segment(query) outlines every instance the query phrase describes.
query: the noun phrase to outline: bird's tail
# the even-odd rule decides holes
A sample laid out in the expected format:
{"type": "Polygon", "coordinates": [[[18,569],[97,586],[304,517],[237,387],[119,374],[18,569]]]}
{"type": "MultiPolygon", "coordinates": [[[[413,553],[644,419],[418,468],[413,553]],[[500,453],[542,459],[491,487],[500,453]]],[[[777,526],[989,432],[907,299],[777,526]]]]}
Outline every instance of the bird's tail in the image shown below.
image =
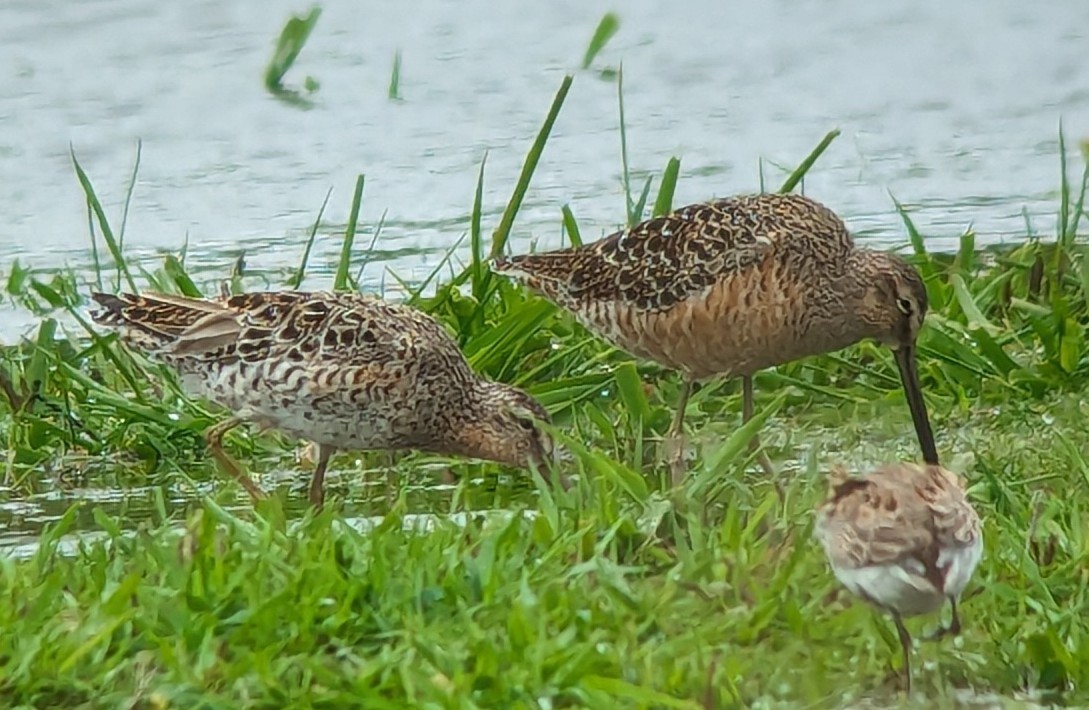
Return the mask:
{"type": "Polygon", "coordinates": [[[96,324],[117,330],[126,343],[140,350],[148,352],[156,351],[173,344],[196,323],[212,315],[226,310],[223,306],[211,301],[156,293],[140,294],[111,294],[96,292],[90,295],[101,308],[90,312],[90,317],[96,324]]]}

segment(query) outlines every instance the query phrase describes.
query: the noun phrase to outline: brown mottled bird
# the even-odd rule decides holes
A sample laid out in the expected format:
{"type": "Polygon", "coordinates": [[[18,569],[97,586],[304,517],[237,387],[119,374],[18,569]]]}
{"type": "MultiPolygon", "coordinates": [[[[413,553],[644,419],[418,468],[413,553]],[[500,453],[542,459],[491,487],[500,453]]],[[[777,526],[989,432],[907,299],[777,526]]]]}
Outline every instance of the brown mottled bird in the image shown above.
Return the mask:
{"type": "Polygon", "coordinates": [[[184,389],[228,408],[233,415],[205,432],[215,459],[256,499],[265,495],[221,447],[225,432],[247,421],[263,429],[276,429],[317,444],[317,464],[310,487],[310,501],[320,506],[324,499],[323,480],[330,456],[337,449],[370,450],[416,450],[490,460],[513,466],[543,465],[552,454],[552,441],[537,423],[550,421],[548,413],[535,399],[517,388],[485,379],[473,371],[451,336],[438,321],[415,309],[356,293],[257,292],[207,300],[160,294],[129,295],[92,294],[102,309],[91,314],[95,322],[118,330],[124,343],[178,369],[184,389]]]}
{"type": "Polygon", "coordinates": [[[958,476],[941,467],[891,463],[864,477],[849,477],[841,467],[833,471],[830,499],[820,507],[814,534],[823,546],[836,578],[853,593],[892,615],[902,644],[905,685],[909,694],[911,686],[910,653],[912,642],[901,618],[937,611],[948,601],[952,604],[952,622],[929,638],[960,633],[958,601],[982,556],[982,538],[979,517],[967,499],[958,476]]]}
{"type": "MultiPolygon", "coordinates": [[[[572,313],[584,325],[620,349],[682,372],[686,382],[669,435],[676,442],[683,441],[683,418],[695,382],[718,375],[739,376],[743,379],[743,417],[746,422],[753,413],[752,375],[759,370],[812,355],[838,350],[870,337],[893,348],[925,462],[937,464],[938,458],[916,369],[915,342],[927,310],[926,289],[917,271],[895,254],[857,248],[841,219],[818,201],[796,194],[757,194],[689,205],[584,246],[494,260],[493,270],[518,279],[572,313]]],[[[683,462],[673,459],[675,477],[683,473],[683,462]]]]}

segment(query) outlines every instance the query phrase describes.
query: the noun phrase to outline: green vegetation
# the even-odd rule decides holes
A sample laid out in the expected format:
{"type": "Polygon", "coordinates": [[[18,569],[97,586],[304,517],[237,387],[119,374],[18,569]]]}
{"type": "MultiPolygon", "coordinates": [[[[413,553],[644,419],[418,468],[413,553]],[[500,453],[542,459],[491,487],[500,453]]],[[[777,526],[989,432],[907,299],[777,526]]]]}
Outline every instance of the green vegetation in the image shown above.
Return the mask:
{"type": "MultiPolygon", "coordinates": [[[[583,70],[589,69],[594,60],[612,38],[619,31],[620,25],[619,17],[615,13],[609,12],[603,16],[590,39],[581,64],[583,70]]],[[[604,79],[611,79],[616,75],[617,71],[610,67],[605,67],[600,70],[599,76],[604,79]]]]}
{"type": "Polygon", "coordinates": [[[388,98],[391,100],[401,100],[400,89],[400,79],[402,56],[402,52],[398,49],[395,53],[392,66],[391,75],[388,92],[388,98]]]}
{"type": "MultiPolygon", "coordinates": [[[[689,481],[672,492],[656,451],[678,393],[677,377],[611,349],[546,302],[490,274],[485,258],[502,252],[571,80],[566,78],[551,107],[489,246],[484,243],[482,162],[470,224],[470,262],[458,270],[449,256],[423,283],[407,284],[410,302],[448,323],[476,369],[527,388],[551,410],[577,484],[569,491],[553,490],[539,478],[478,463],[446,462],[459,480],[439,505],[421,505],[414,483],[436,484],[435,457],[345,453],[332,467],[351,474],[329,483],[332,504],[319,515],[292,516],[282,494],[254,509],[227,510],[234,487],[214,471],[199,434],[221,414],[181,396],[172,373],[129,354],[90,328],[84,313],[89,287],[106,281],[189,294],[215,290],[186,273],[183,253],[151,271],[127,262],[83,168],[75,166],[112,263],[98,263],[95,274],[37,273],[15,263],[3,282],[9,303],[41,317],[37,334],[0,350],[0,433],[7,445],[6,483],[15,494],[38,487],[44,472],[90,460],[84,476],[111,476],[119,485],[215,483],[215,492],[171,513],[159,492],[152,519],[138,524],[79,505],[47,530],[32,557],[0,561],[0,703],[13,707],[628,707],[833,706],[896,703],[897,640],[889,622],[839,589],[811,535],[812,510],[825,493],[824,473],[836,462],[858,471],[919,454],[890,353],[872,342],[762,373],[755,379],[759,416],[742,428],[737,384],[707,385],[692,397],[688,423],[697,452],[689,481]],[[378,468],[392,483],[372,526],[349,525],[335,498],[351,503],[378,468]],[[783,495],[758,472],[746,443],[759,426],[764,446],[784,470],[783,495]],[[91,527],[105,537],[65,553],[64,535],[91,527]]],[[[1089,351],[1089,248],[1077,237],[1089,173],[1068,181],[1064,146],[1058,235],[1047,243],[1033,234],[1013,249],[977,250],[969,230],[956,254],[929,253],[905,206],[900,206],[916,265],[927,280],[932,312],[920,340],[920,369],[944,461],[964,477],[985,523],[985,557],[963,603],[964,635],[917,649],[916,693],[934,705],[949,706],[992,693],[1009,700],[1026,692],[1077,705],[1089,701],[1089,459],[1089,351]]],[[[233,453],[259,472],[291,466],[289,441],[238,430],[227,439],[233,453]]],[[[364,180],[358,179],[336,286],[349,287],[364,180]]],[[[680,163],[669,161],[653,210],[670,206],[680,163]]],[[[782,185],[790,190],[835,137],[833,131],[782,185]]],[[[648,204],[649,182],[638,200],[626,194],[625,222],[648,204]]],[[[284,284],[303,283],[310,242],[284,284]]],[[[561,215],[569,239],[579,240],[575,215],[566,207],[561,215]]],[[[910,622],[913,631],[938,623],[930,618],[910,622]]]]}
{"type": "MultiPolygon", "coordinates": [[[[296,90],[284,87],[282,81],[284,76],[293,65],[306,43],[321,14],[321,8],[314,5],[304,17],[293,16],[288,19],[282,30],[273,55],[266,68],[264,83],[267,90],[275,96],[289,103],[306,107],[311,105],[306,97],[296,90]]],[[[319,87],[317,80],[308,75],[304,81],[304,89],[307,94],[315,92],[319,87]]]]}

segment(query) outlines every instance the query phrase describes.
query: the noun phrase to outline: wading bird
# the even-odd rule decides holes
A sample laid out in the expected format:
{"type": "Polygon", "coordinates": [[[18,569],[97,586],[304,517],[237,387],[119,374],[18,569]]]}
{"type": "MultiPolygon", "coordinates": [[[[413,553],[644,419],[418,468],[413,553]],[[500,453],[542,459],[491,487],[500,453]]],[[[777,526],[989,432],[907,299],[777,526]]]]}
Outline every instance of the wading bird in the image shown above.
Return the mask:
{"type": "Polygon", "coordinates": [[[454,340],[437,320],[415,309],[355,293],[256,292],[208,300],[160,294],[129,295],[92,294],[102,309],[91,314],[95,323],[117,329],[124,344],[178,369],[184,389],[226,407],[232,415],[208,429],[205,436],[213,456],[256,500],[265,494],[224,450],[221,442],[226,431],[247,422],[314,442],[318,459],[309,490],[310,502],[320,506],[324,500],[324,477],[331,454],[337,449],[366,450],[415,450],[490,460],[517,467],[542,466],[552,455],[552,440],[537,424],[549,421],[548,413],[535,399],[517,388],[485,379],[473,371],[454,340]]]}
{"type": "Polygon", "coordinates": [[[583,246],[493,260],[493,270],[519,280],[573,314],[586,327],[620,349],[683,373],[684,387],[670,431],[674,480],[683,474],[683,419],[695,383],[718,375],[742,377],[744,422],[753,412],[752,374],[762,369],[806,357],[838,350],[870,337],[893,349],[925,462],[939,463],[916,368],[915,341],[927,311],[926,289],[917,271],[896,254],[857,248],[843,222],[831,210],[812,199],[795,194],[758,194],[690,205],[583,246]]]}

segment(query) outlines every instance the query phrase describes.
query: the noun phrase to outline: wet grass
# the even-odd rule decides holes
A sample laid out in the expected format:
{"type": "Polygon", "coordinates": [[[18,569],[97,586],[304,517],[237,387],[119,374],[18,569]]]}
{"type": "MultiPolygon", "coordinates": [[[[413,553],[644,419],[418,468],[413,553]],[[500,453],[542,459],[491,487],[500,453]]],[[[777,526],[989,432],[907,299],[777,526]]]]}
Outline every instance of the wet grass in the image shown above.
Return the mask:
{"type": "MultiPolygon", "coordinates": [[[[689,481],[673,492],[656,451],[680,389],[677,377],[607,347],[551,305],[492,275],[484,260],[502,253],[570,79],[561,85],[490,242],[482,216],[483,161],[469,227],[467,264],[450,254],[423,283],[406,284],[410,302],[447,322],[477,370],[527,388],[551,410],[576,486],[554,491],[535,475],[422,455],[342,454],[325,513],[302,515],[288,484],[258,509],[233,506],[235,490],[209,464],[200,432],[223,413],[183,397],[171,372],[133,356],[88,326],[87,291],[102,280],[179,293],[217,293],[220,283],[202,283],[186,272],[184,253],[151,270],[128,264],[84,170],[78,169],[104,250],[97,274],[39,273],[15,265],[4,280],[7,301],[40,317],[38,331],[0,351],[0,436],[5,441],[4,496],[11,502],[50,485],[92,485],[107,475],[118,484],[191,491],[188,505],[167,505],[161,492],[138,523],[84,502],[49,526],[29,558],[0,558],[0,702],[11,707],[634,707],[831,706],[896,703],[897,642],[890,623],[838,589],[811,534],[813,506],[824,496],[824,474],[834,462],[862,471],[889,460],[919,458],[890,352],[870,343],[762,373],[756,379],[758,418],[740,428],[740,392],[733,382],[706,386],[693,397],[688,420],[696,453],[689,481]],[[366,524],[344,516],[359,480],[377,475],[389,481],[366,524]],[[745,444],[758,426],[768,452],[784,469],[784,496],[762,476],[745,444]],[[442,498],[419,499],[420,479],[452,483],[442,498]],[[90,529],[102,537],[71,549],[69,534],[90,529]]],[[[1086,181],[1069,179],[1064,157],[1058,234],[1003,250],[977,250],[969,230],[956,254],[929,254],[906,206],[901,209],[913,261],[926,279],[932,311],[920,340],[920,369],[944,462],[965,477],[984,522],[986,555],[962,607],[967,629],[957,640],[918,648],[917,701],[947,707],[992,693],[1007,699],[1027,694],[1076,705],[1089,700],[1089,494],[1089,351],[1089,250],[1079,232],[1086,181]]],[[[240,431],[227,438],[231,451],[259,473],[295,468],[292,441],[240,431]]],[[[363,178],[359,178],[336,284],[347,289],[361,260],[355,236],[380,231],[360,221],[363,178]]],[[[668,210],[680,167],[671,160],[651,211],[668,210]]],[[[627,191],[618,224],[645,213],[650,182],[638,197],[627,191]]],[[[835,136],[834,131],[807,157],[783,188],[794,187],[835,136]]],[[[300,265],[285,281],[306,288],[307,243],[299,245],[300,265]]],[[[569,239],[578,240],[578,220],[568,208],[561,215],[569,239]]],[[[239,268],[229,288],[253,287],[239,268]]]]}

